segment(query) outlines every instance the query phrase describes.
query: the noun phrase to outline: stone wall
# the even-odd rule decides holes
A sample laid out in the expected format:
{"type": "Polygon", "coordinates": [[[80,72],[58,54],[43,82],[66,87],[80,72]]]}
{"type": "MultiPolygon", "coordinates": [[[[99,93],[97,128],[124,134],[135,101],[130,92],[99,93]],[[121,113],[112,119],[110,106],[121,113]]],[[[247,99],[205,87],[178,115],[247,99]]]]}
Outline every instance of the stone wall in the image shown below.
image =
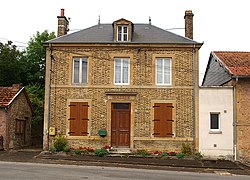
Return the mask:
{"type": "Polygon", "coordinates": [[[61,48],[53,47],[52,77],[51,86],[50,127],[56,127],[56,132],[67,136],[69,141],[72,146],[95,146],[106,145],[110,143],[110,134],[103,139],[98,136],[98,130],[103,129],[110,130],[110,102],[127,102],[132,103],[131,132],[133,134],[131,140],[131,148],[141,149],[142,148],[161,149],[168,148],[174,150],[179,148],[183,142],[192,142],[194,134],[193,81],[193,48],[141,48],[139,51],[138,48],[111,47],[89,48],[61,48]],[[174,141],[170,138],[153,138],[153,128],[152,103],[157,101],[162,102],[174,101],[174,141]],[[90,102],[89,124],[90,132],[89,136],[82,138],[75,138],[69,137],[67,133],[69,110],[68,103],[75,100],[81,100],[90,102]],[[172,58],[172,86],[155,86],[155,57],[165,57],[172,58]],[[130,57],[130,85],[124,86],[118,86],[113,84],[114,68],[114,57],[130,57]],[[82,57],[88,57],[89,62],[88,84],[84,85],[80,85],[72,84],[72,59],[77,56],[82,57]],[[108,92],[127,92],[136,93],[135,97],[130,97],[126,98],[116,96],[110,97],[106,94],[108,92]]]}
{"type": "Polygon", "coordinates": [[[15,99],[12,103],[8,109],[7,117],[8,121],[9,129],[9,142],[8,144],[9,148],[19,148],[23,146],[26,146],[31,145],[31,121],[32,113],[31,108],[28,103],[27,99],[24,93],[25,92],[21,92],[15,99]],[[26,127],[25,136],[20,134],[16,134],[16,119],[21,119],[26,121],[26,127]]]}
{"type": "Polygon", "coordinates": [[[250,80],[248,79],[239,79],[239,81],[237,85],[237,146],[238,154],[239,158],[243,160],[244,161],[246,160],[250,162],[250,112],[249,114],[250,106],[250,90],[249,92],[250,86],[250,80]]]}

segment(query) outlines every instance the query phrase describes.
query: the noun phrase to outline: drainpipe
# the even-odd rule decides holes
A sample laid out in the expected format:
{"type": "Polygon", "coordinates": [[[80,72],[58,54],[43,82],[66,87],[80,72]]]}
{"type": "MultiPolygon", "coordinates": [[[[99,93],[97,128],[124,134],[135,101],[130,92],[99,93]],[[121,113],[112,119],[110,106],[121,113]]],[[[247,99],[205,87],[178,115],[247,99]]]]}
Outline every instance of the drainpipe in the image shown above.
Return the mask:
{"type": "Polygon", "coordinates": [[[237,158],[237,99],[236,94],[237,96],[236,90],[236,86],[238,82],[238,76],[236,76],[235,79],[236,79],[235,84],[233,90],[233,141],[234,155],[234,159],[236,162],[237,158]]]}
{"type": "Polygon", "coordinates": [[[49,44],[50,52],[50,65],[48,81],[48,108],[47,121],[48,125],[47,123],[47,129],[46,133],[47,137],[46,149],[49,150],[49,136],[50,120],[50,104],[51,94],[50,96],[51,92],[51,78],[52,74],[51,76],[52,72],[52,57],[53,59],[52,50],[52,46],[53,45],[49,44]]]}
{"type": "Polygon", "coordinates": [[[196,149],[196,83],[197,85],[196,80],[196,73],[195,75],[196,70],[194,69],[196,69],[195,54],[195,44],[193,44],[192,56],[193,66],[193,87],[194,85],[193,90],[193,135],[194,147],[193,147],[195,152],[196,149]]]}

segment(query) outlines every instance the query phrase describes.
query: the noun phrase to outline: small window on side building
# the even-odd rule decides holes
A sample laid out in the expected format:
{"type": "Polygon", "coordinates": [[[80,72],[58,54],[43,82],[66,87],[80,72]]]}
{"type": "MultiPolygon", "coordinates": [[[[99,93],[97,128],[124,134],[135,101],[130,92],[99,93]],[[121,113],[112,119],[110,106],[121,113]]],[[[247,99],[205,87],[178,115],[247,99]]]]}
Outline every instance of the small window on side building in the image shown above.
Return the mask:
{"type": "Polygon", "coordinates": [[[215,131],[219,131],[220,130],[219,113],[210,113],[210,130],[215,131]]]}

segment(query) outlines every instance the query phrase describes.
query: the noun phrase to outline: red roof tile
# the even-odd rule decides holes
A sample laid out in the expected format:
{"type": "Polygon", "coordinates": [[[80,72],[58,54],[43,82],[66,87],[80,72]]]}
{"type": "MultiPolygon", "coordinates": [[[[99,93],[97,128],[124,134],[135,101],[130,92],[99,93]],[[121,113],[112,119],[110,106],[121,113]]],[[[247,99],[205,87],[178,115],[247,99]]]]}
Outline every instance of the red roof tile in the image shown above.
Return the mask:
{"type": "Polygon", "coordinates": [[[18,85],[14,85],[11,87],[0,87],[0,106],[8,106],[11,101],[16,95],[19,91],[21,87],[18,85]]]}
{"type": "Polygon", "coordinates": [[[238,76],[250,76],[250,52],[234,52],[220,51],[217,51],[213,52],[219,59],[230,71],[233,75],[238,76]]]}

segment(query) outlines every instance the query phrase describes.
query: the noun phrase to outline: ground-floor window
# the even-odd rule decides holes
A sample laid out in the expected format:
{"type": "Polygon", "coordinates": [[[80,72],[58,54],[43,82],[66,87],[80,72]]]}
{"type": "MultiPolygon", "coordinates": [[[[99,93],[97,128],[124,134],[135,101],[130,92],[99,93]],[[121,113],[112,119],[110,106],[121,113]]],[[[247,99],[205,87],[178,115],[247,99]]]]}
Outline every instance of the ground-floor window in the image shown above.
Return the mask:
{"type": "Polygon", "coordinates": [[[72,136],[86,136],[89,134],[88,131],[88,120],[89,122],[88,115],[88,108],[89,106],[87,102],[70,102],[69,108],[70,108],[69,128],[69,135],[72,136]]]}
{"type": "Polygon", "coordinates": [[[154,133],[154,137],[171,137],[173,136],[172,127],[173,120],[172,117],[172,111],[173,107],[172,103],[154,103],[154,107],[153,105],[154,111],[154,133]]]}

